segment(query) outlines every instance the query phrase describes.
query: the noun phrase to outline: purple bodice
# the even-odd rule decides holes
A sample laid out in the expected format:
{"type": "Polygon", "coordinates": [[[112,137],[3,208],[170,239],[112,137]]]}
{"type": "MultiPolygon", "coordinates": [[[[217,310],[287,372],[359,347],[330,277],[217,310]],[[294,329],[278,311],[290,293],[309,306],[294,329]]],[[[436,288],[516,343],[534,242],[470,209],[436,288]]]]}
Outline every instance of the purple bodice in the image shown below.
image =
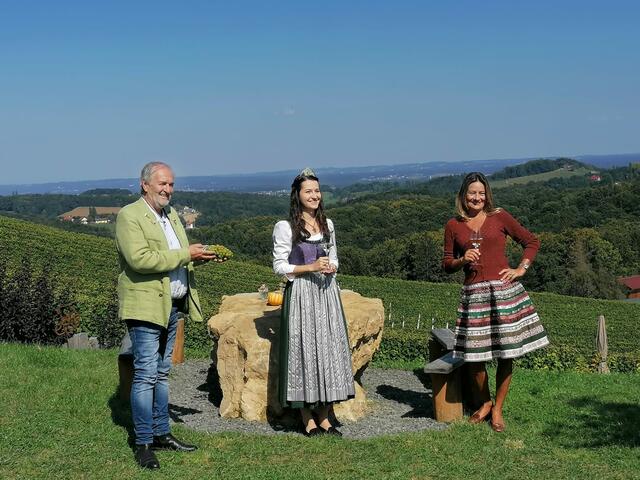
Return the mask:
{"type": "Polygon", "coordinates": [[[301,241],[293,246],[290,254],[288,258],[288,262],[293,265],[306,265],[315,262],[322,254],[320,246],[321,241],[301,241]]]}

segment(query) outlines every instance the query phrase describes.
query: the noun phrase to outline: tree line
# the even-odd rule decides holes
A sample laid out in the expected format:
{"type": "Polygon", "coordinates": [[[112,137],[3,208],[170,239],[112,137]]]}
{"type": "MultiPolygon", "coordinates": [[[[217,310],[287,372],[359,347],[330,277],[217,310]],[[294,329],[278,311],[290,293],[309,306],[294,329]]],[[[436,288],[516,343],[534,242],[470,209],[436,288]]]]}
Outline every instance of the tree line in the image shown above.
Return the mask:
{"type": "MultiPolygon", "coordinates": [[[[527,274],[526,283],[529,288],[562,294],[611,299],[624,297],[623,287],[617,283],[616,277],[640,273],[640,188],[640,176],[633,174],[622,181],[571,187],[560,190],[554,187],[557,182],[513,186],[495,191],[496,203],[511,213],[525,226],[541,237],[542,247],[534,266],[527,274]]],[[[335,224],[342,272],[346,274],[388,277],[439,282],[457,280],[441,271],[443,226],[454,213],[453,194],[441,195],[400,194],[390,200],[385,198],[392,194],[388,192],[372,199],[359,200],[326,211],[335,224]]],[[[267,265],[271,262],[272,230],[274,223],[285,215],[234,220],[189,232],[192,238],[206,243],[224,243],[244,259],[267,265]]],[[[517,254],[515,250],[511,254],[513,264],[517,263],[517,254]]]]}
{"type": "MultiPolygon", "coordinates": [[[[632,165],[601,172],[602,182],[595,183],[584,177],[556,178],[544,182],[510,186],[494,190],[497,205],[506,209],[524,225],[542,238],[542,249],[526,280],[530,289],[603,298],[619,298],[623,293],[615,277],[640,273],[640,169],[632,165]]],[[[337,226],[337,236],[342,272],[355,275],[367,275],[439,282],[455,280],[440,270],[443,226],[454,213],[454,197],[461,182],[462,176],[451,176],[420,183],[390,186],[379,184],[368,195],[363,185],[329,191],[335,206],[326,210],[337,226]],[[352,196],[346,204],[340,200],[352,196]]],[[[190,205],[204,214],[198,221],[199,228],[189,232],[192,241],[226,244],[239,258],[266,265],[271,264],[272,228],[276,221],[287,217],[288,197],[215,192],[176,192],[173,205],[190,205]]],[[[56,202],[70,208],[69,197],[73,198],[76,206],[95,200],[94,205],[124,205],[139,197],[125,192],[92,192],[80,196],[44,195],[0,197],[0,210],[7,208],[24,212],[18,215],[28,219],[28,212],[51,212],[56,202]]],[[[556,163],[537,161],[526,172],[558,167],[556,163]]],[[[63,224],[67,228],[88,233],[85,226],[63,224]]],[[[510,174],[523,173],[519,169],[510,174]]]]}

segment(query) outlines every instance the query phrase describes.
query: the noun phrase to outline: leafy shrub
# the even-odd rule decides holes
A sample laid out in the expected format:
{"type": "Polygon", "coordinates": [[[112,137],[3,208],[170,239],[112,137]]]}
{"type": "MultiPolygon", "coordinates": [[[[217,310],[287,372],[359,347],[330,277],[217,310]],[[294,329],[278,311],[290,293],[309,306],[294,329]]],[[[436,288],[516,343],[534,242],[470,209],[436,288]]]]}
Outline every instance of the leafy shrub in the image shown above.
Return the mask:
{"type": "Polygon", "coordinates": [[[187,317],[185,324],[185,348],[194,351],[196,351],[200,354],[208,355],[212,347],[212,342],[207,329],[207,324],[208,318],[205,318],[203,322],[193,322],[187,317]]]}
{"type": "Polygon", "coordinates": [[[60,291],[59,295],[55,295],[51,279],[51,266],[47,261],[42,268],[40,274],[34,277],[34,272],[28,255],[24,255],[17,269],[11,275],[7,274],[6,263],[0,263],[0,295],[4,310],[3,315],[0,319],[0,340],[26,343],[59,344],[76,331],[80,320],[72,293],[67,284],[58,285],[60,291]]]}
{"type": "Polygon", "coordinates": [[[413,361],[417,360],[424,361],[428,358],[427,339],[425,332],[413,333],[408,333],[400,329],[394,329],[386,328],[383,333],[380,349],[375,354],[376,361],[395,361],[399,360],[408,361],[413,361]]]}
{"type": "MultiPolygon", "coordinates": [[[[607,363],[610,370],[615,372],[632,373],[640,373],[640,355],[636,352],[632,352],[628,353],[614,354],[608,356],[607,363]]],[[[596,369],[600,358],[596,358],[594,362],[594,370],[596,369]]]]}
{"type": "Polygon", "coordinates": [[[552,345],[542,349],[537,350],[517,359],[516,365],[522,368],[555,371],[567,370],[590,371],[589,360],[576,349],[568,346],[556,346],[552,345]]]}
{"type": "Polygon", "coordinates": [[[97,310],[95,316],[95,330],[100,346],[104,348],[112,348],[120,346],[122,339],[126,332],[126,324],[118,316],[118,302],[116,286],[114,283],[111,290],[111,295],[107,304],[103,307],[97,310]]]}

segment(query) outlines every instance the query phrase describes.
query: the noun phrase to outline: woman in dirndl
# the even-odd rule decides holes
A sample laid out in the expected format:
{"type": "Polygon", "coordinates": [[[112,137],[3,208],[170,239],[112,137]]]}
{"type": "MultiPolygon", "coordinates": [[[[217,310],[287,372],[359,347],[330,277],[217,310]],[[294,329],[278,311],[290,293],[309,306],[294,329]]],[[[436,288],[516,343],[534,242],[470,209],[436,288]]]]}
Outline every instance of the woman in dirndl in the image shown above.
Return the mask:
{"type": "Polygon", "coordinates": [[[354,397],[355,391],[351,355],[346,323],[335,276],[338,264],[333,222],[325,216],[319,182],[313,171],[307,168],[294,179],[291,189],[289,220],[278,221],[273,230],[273,266],[275,273],[287,276],[288,282],[285,288],[279,336],[280,345],[279,399],[282,406],[300,410],[304,435],[313,436],[326,433],[341,437],[341,433],[332,423],[329,415],[332,404],[354,397]]]}
{"type": "Polygon", "coordinates": [[[474,172],[465,177],[456,198],[456,217],[448,221],[445,228],[443,267],[448,274],[463,269],[465,273],[455,330],[454,358],[464,358],[472,378],[472,384],[479,407],[468,420],[475,424],[488,419],[493,430],[501,433],[504,429],[503,408],[512,377],[512,359],[548,345],[549,340],[529,296],[518,279],[525,275],[536,255],[540,245],[539,240],[503,209],[495,207],[491,190],[487,179],[482,173],[474,172]],[[516,268],[510,268],[505,253],[505,245],[508,236],[524,247],[522,258],[516,268]],[[495,405],[491,402],[485,361],[497,359],[495,405]]]}

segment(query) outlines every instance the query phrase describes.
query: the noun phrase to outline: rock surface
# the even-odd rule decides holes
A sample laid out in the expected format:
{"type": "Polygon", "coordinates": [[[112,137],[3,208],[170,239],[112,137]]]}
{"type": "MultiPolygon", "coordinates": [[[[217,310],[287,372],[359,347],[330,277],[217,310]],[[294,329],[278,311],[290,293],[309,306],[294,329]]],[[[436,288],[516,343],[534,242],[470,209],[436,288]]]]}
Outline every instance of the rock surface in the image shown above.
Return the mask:
{"type": "MultiPolygon", "coordinates": [[[[226,418],[242,418],[253,421],[277,420],[286,423],[298,422],[298,417],[282,409],[278,400],[278,356],[280,307],[269,306],[254,293],[223,296],[219,312],[208,321],[208,328],[215,340],[212,355],[213,362],[217,369],[222,396],[220,415],[226,418]]],[[[367,410],[366,394],[360,383],[361,376],[380,344],[383,325],[384,311],[381,300],[365,297],[348,290],[342,290],[341,295],[349,332],[354,376],[356,380],[356,398],[337,404],[333,412],[341,422],[354,421],[364,416],[367,410]]]]}

